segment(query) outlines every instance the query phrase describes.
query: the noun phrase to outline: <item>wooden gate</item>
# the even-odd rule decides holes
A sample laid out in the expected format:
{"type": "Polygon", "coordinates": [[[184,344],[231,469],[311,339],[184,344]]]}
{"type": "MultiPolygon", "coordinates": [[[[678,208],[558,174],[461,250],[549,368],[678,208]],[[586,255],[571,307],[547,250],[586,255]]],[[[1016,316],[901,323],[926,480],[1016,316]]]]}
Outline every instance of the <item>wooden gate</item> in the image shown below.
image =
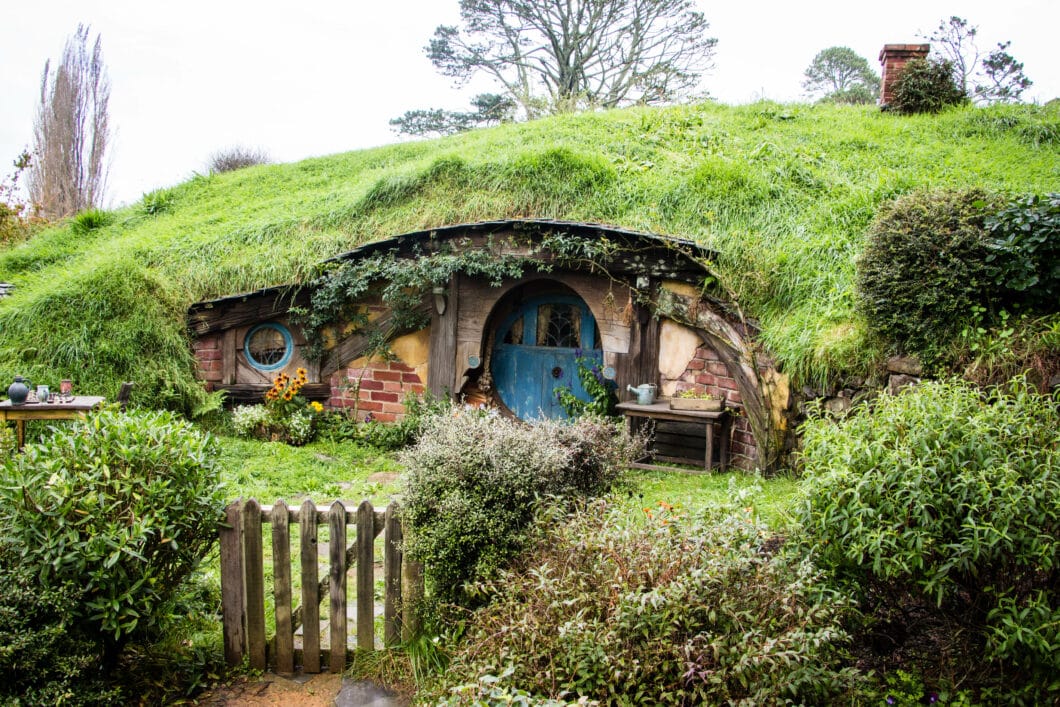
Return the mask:
{"type": "Polygon", "coordinates": [[[356,569],[356,640],[358,649],[375,650],[375,539],[383,533],[383,641],[389,646],[419,630],[414,611],[423,593],[423,572],[417,564],[403,562],[401,526],[396,502],[379,512],[366,500],[351,512],[338,500],[323,510],[308,500],[298,508],[290,508],[282,500],[271,506],[262,506],[254,499],[233,502],[226,509],[226,521],[220,529],[220,556],[225,661],[232,667],[247,658],[251,668],[263,670],[270,666],[276,673],[292,673],[298,660],[304,673],[319,673],[323,663],[333,672],[343,672],[347,658],[347,572],[356,569]],[[275,634],[266,640],[264,524],[271,524],[272,588],[275,610],[275,634]],[[292,610],[291,528],[293,524],[299,533],[300,606],[292,610]],[[328,570],[323,580],[318,577],[318,527],[323,524],[328,530],[328,570]],[[328,622],[321,627],[320,605],[324,598],[329,598],[328,622]],[[295,632],[302,627],[302,649],[295,650],[295,632]],[[347,526],[354,526],[353,540],[347,547],[347,526]],[[321,634],[327,632],[329,646],[321,647],[321,634]]]}

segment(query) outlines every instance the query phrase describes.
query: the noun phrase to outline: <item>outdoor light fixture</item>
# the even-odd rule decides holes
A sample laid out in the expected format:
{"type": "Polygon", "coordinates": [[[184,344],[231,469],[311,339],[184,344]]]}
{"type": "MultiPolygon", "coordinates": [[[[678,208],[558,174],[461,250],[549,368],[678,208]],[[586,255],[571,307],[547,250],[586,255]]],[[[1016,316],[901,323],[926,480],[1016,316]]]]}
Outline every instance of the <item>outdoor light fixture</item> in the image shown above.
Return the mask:
{"type": "Polygon", "coordinates": [[[445,313],[447,305],[446,294],[445,288],[441,287],[435,287],[433,290],[435,309],[439,316],[445,313]]]}

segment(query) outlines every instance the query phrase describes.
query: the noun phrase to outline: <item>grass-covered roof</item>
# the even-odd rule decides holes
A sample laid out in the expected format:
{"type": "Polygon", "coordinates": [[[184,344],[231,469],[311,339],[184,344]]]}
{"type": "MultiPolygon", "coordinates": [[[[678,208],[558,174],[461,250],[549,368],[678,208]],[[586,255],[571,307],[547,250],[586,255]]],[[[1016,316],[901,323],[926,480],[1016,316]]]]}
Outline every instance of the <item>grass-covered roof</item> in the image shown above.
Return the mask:
{"type": "Polygon", "coordinates": [[[186,308],[193,302],[304,279],[320,261],[373,240],[448,224],[516,218],[538,218],[600,223],[692,240],[720,254],[714,267],[745,310],[760,322],[766,346],[797,380],[821,380],[836,374],[867,371],[879,356],[854,309],[854,263],[867,227],[881,204],[915,189],[972,186],[1013,193],[1060,191],[1060,110],[1031,106],[959,109],[936,116],[899,117],[870,108],[762,103],[738,107],[708,104],[576,114],[487,129],[436,140],[407,143],[191,179],[103,217],[86,215],[39,233],[28,242],[0,251],[0,281],[16,284],[13,294],[0,300],[0,381],[21,373],[44,383],[71,376],[85,388],[107,393],[121,380],[137,380],[139,394],[157,403],[189,406],[197,395],[185,326],[186,308]]]}

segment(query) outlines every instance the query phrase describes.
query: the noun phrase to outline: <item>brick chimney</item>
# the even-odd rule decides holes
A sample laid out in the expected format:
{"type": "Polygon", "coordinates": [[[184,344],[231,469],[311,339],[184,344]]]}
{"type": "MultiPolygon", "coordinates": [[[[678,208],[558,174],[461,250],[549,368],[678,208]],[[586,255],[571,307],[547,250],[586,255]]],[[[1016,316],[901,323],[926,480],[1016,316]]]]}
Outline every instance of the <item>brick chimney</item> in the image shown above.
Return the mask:
{"type": "Polygon", "coordinates": [[[930,44],[886,44],[880,52],[879,57],[882,67],[880,103],[881,107],[886,107],[891,101],[893,97],[893,83],[907,62],[913,59],[925,59],[930,51],[930,44]]]}

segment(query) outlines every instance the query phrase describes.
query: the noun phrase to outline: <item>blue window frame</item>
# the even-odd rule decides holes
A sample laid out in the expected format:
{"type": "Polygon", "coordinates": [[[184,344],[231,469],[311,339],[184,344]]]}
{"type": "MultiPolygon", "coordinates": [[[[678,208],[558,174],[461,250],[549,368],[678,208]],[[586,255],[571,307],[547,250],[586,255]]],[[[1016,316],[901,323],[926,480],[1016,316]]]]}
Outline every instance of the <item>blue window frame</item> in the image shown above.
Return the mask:
{"type": "Polygon", "coordinates": [[[293,339],[288,329],[281,324],[274,322],[269,322],[254,326],[248,332],[244,341],[244,354],[249,364],[254,368],[261,371],[270,372],[282,369],[289,363],[294,351],[293,339]]]}

